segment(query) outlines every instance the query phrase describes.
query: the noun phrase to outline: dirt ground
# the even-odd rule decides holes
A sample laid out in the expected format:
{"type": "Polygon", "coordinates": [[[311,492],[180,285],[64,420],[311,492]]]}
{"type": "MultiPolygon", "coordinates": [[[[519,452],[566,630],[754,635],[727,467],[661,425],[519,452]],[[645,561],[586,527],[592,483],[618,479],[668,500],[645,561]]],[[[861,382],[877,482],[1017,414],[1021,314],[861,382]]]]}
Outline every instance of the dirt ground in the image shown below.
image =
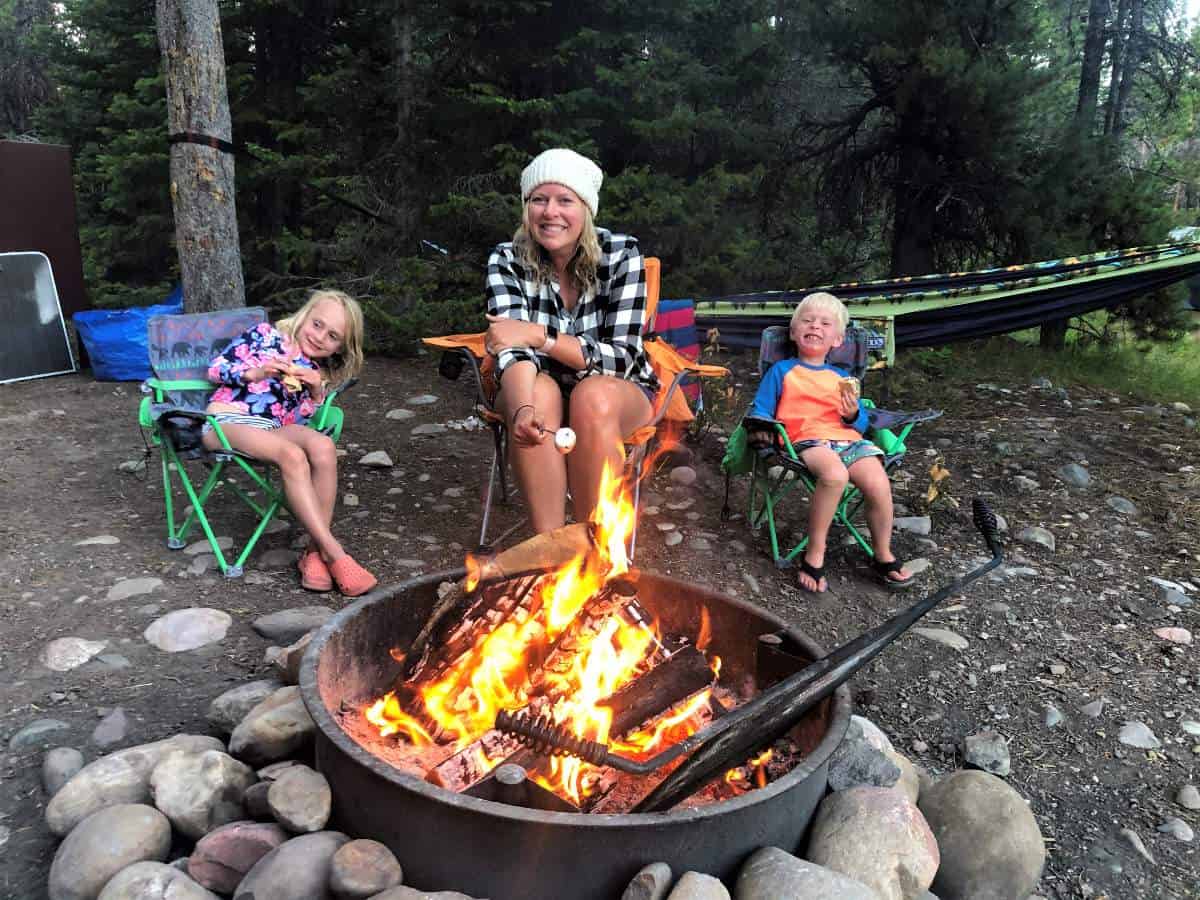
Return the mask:
{"type": "MultiPolygon", "coordinates": [[[[1200,604],[1172,609],[1151,577],[1191,583],[1190,598],[1200,602],[1200,473],[1200,432],[1185,427],[1186,413],[1096,391],[1032,384],[978,385],[965,373],[922,373],[914,367],[897,380],[891,406],[943,408],[944,417],[917,430],[896,497],[909,515],[932,515],[931,536],[897,535],[900,556],[930,562],[917,592],[938,586],[985,555],[969,521],[970,497],[983,494],[1007,521],[1008,570],[931,613],[922,624],[952,630],[969,642],[963,651],[909,633],[851,682],[859,712],[885,728],[896,747],[936,776],[958,767],[963,737],[992,728],[1009,740],[1013,786],[1030,802],[1050,854],[1039,890],[1048,898],[1179,898],[1200,896],[1197,847],[1155,829],[1174,815],[1200,831],[1200,815],[1174,802],[1180,786],[1200,781],[1200,737],[1187,734],[1180,723],[1200,720],[1198,650],[1154,635],[1164,625],[1200,631],[1200,604]],[[1152,752],[1121,745],[1116,734],[1127,721],[1145,722],[1163,744],[1152,752]],[[935,460],[950,470],[943,497],[927,510],[923,500],[935,460]],[[1055,473],[1068,462],[1086,463],[1091,485],[1070,490],[1055,473]],[[1014,540],[1025,526],[1041,526],[1057,538],[1054,551],[1014,540]],[[1134,502],[1137,514],[1120,514],[1106,502],[1114,494],[1134,502]],[[1139,835],[1155,862],[1138,855],[1122,829],[1139,835]],[[1108,702],[1094,719],[1079,709],[1102,696],[1108,702]],[[1046,703],[1062,712],[1061,724],[1045,725],[1046,703]]],[[[103,754],[89,738],[101,714],[121,706],[131,723],[121,747],[184,732],[206,733],[205,710],[213,696],[264,671],[265,642],[250,629],[252,620],[265,612],[337,600],[300,591],[292,567],[264,573],[255,563],[265,550],[287,548],[293,534],[268,535],[241,580],[187,573],[192,558],[166,549],[157,454],[142,472],[119,471],[118,465],[143,458],[143,442],[136,424],[137,384],[97,383],[87,373],[0,386],[0,616],[0,897],[28,900],[45,896],[45,878],[57,844],[42,823],[41,749],[9,750],[8,738],[37,718],[68,722],[54,743],[81,748],[89,761],[103,754]],[[146,626],[164,612],[194,606],[217,607],[235,617],[225,640],[190,653],[164,654],[141,637],[146,626]],[[91,662],[63,674],[38,662],[46,643],[64,635],[103,641],[130,665],[91,662]],[[109,604],[105,595],[116,582],[138,576],[163,579],[152,593],[109,604]],[[79,546],[79,540],[114,535],[120,543],[79,546]]],[[[340,505],[334,531],[386,583],[458,565],[476,539],[478,491],[489,441],[480,431],[411,437],[414,425],[463,420],[472,410],[466,381],[445,382],[429,356],[410,360],[372,359],[362,383],[348,395],[342,488],[357,495],[358,506],[340,505]],[[441,398],[403,422],[385,416],[421,393],[441,398]],[[395,469],[368,469],[355,461],[372,450],[387,450],[395,469]]],[[[637,563],[645,569],[688,577],[757,602],[795,621],[828,648],[845,641],[917,598],[887,593],[869,579],[860,552],[841,550],[830,559],[830,591],[817,597],[798,590],[792,573],[776,569],[741,519],[721,522],[720,428],[728,419],[690,441],[699,478],[692,488],[674,488],[661,470],[648,487],[661,512],[643,520],[637,563]],[[672,521],[685,540],[667,547],[660,521],[672,521]],[[667,506],[687,496],[695,502],[686,512],[667,506]]],[[[749,356],[733,357],[735,394],[721,409],[744,410],[753,387],[749,356]]],[[[744,513],[745,487],[738,484],[732,502],[744,513]]],[[[242,535],[243,516],[218,532],[242,535]]]]}

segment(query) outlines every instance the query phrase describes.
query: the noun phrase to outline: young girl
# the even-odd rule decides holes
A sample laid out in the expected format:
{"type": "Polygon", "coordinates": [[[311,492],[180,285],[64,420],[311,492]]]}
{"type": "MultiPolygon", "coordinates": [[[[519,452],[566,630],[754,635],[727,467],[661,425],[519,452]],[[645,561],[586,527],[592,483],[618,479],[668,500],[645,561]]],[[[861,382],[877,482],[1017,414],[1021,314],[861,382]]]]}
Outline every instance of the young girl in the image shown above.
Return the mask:
{"type": "MultiPolygon", "coordinates": [[[[272,326],[265,322],[240,335],[210,364],[208,379],[222,385],[212,396],[206,412],[216,418],[232,448],[279,466],[288,507],[310,536],[309,546],[298,562],[303,588],[326,592],[335,585],[344,596],[356,597],[372,589],[378,580],[348,555],[330,530],[337,493],[337,453],[331,438],[303,425],[324,399],[328,386],[358,374],[362,367],[363,315],[357,302],[341,291],[317,290],[295,315],[272,326]]],[[[212,451],[222,448],[216,432],[206,425],[203,444],[212,451]]]]}

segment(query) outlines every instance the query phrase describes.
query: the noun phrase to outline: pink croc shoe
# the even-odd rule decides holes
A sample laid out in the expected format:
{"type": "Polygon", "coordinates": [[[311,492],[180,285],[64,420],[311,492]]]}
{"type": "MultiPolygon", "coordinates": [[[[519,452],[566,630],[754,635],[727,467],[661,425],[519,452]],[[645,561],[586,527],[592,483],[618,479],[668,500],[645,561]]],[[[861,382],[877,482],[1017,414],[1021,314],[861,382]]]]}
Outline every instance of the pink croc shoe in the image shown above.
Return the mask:
{"type": "Polygon", "coordinates": [[[330,564],[329,569],[340,593],[347,597],[356,597],[366,593],[375,587],[378,582],[376,578],[347,554],[341,557],[330,564]]]}
{"type": "Polygon", "coordinates": [[[327,592],[333,589],[333,578],[328,567],[317,550],[313,548],[308,550],[301,555],[298,561],[298,568],[301,575],[301,586],[309,591],[327,592]]]}

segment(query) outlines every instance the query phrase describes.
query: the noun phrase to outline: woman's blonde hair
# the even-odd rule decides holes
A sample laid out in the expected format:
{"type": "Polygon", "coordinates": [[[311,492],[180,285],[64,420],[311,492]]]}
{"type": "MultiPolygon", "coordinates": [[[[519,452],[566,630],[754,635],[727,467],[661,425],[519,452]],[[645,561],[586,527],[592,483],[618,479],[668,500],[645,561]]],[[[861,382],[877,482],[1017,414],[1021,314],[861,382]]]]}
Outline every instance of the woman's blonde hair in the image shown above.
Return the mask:
{"type": "Polygon", "coordinates": [[[294,338],[318,304],[327,300],[335,301],[344,310],[346,321],[346,332],[343,336],[340,350],[325,360],[314,360],[323,371],[327,381],[336,386],[347,379],[359,375],[364,365],[363,343],[364,329],[364,317],[359,303],[341,290],[320,289],[313,292],[303,306],[294,314],[276,323],[276,328],[290,339],[294,338]]]}
{"type": "Polygon", "coordinates": [[[827,292],[815,292],[807,295],[800,301],[793,314],[789,327],[794,326],[804,311],[815,310],[830,312],[836,317],[840,333],[844,334],[849,323],[849,313],[842,301],[832,294],[827,292]]]}
{"type": "MultiPolygon", "coordinates": [[[[597,272],[601,256],[599,240],[590,208],[582,202],[583,224],[577,248],[567,266],[567,274],[582,294],[594,293],[597,285],[597,272]]],[[[554,271],[549,255],[533,238],[530,220],[529,203],[523,204],[522,222],[513,236],[513,246],[518,260],[527,273],[533,273],[534,280],[538,287],[550,283],[554,271]]]]}

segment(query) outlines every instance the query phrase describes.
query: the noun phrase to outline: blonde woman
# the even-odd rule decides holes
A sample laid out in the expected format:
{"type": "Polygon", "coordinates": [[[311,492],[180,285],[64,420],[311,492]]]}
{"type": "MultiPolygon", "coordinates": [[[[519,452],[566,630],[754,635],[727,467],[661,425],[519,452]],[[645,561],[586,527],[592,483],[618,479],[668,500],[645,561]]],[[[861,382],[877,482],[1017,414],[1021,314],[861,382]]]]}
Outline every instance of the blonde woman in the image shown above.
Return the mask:
{"type": "MultiPolygon", "coordinates": [[[[209,366],[209,379],[222,385],[214,393],[205,412],[215,417],[232,447],[252,457],[278,465],[289,509],[311,537],[308,548],[299,561],[302,587],[319,592],[336,588],[347,597],[363,595],[377,584],[377,579],[349,556],[330,530],[337,493],[337,451],[331,438],[303,425],[323,402],[328,386],[358,374],[363,365],[363,316],[358,303],[341,291],[317,290],[295,315],[274,325],[263,323],[238,336],[209,366]]],[[[206,425],[203,444],[212,451],[222,447],[216,432],[206,425]]]]}
{"type": "Polygon", "coordinates": [[[621,470],[623,437],[650,421],[658,383],[642,346],[646,299],[644,263],[635,238],[594,226],[603,174],[594,162],[571,150],[560,147],[542,152],[521,173],[523,218],[512,241],[498,245],[489,258],[486,287],[488,328],[484,345],[495,358],[501,383],[496,404],[506,417],[510,436],[510,461],[529,507],[534,530],[541,532],[561,526],[565,520],[565,498],[569,485],[577,521],[588,519],[595,505],[604,464],[621,470]],[[569,423],[578,441],[566,457],[555,450],[555,430],[569,423]]]}

